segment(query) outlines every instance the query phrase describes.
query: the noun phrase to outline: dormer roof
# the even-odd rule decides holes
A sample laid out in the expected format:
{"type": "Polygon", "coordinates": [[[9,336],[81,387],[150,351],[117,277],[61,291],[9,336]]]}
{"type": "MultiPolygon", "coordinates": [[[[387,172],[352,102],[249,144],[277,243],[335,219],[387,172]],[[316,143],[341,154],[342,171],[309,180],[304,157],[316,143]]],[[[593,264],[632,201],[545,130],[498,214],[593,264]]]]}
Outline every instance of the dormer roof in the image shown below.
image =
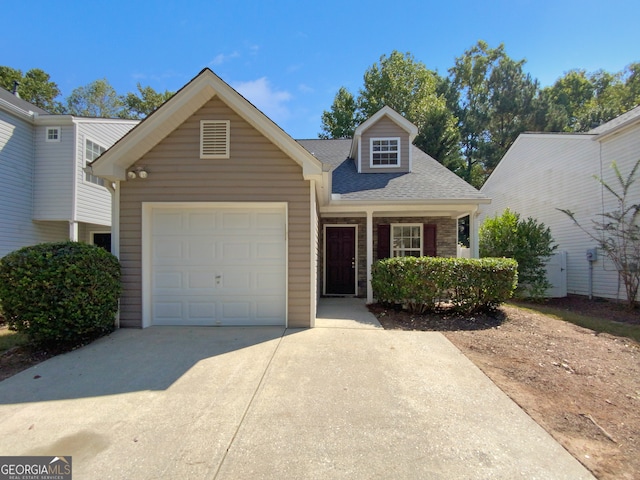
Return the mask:
{"type": "Polygon", "coordinates": [[[387,117],[408,133],[409,137],[409,142],[412,143],[418,133],[418,129],[415,125],[389,106],[385,106],[356,128],[352,141],[349,156],[351,158],[355,158],[358,146],[358,141],[366,131],[368,129],[382,118],[387,117]]]}

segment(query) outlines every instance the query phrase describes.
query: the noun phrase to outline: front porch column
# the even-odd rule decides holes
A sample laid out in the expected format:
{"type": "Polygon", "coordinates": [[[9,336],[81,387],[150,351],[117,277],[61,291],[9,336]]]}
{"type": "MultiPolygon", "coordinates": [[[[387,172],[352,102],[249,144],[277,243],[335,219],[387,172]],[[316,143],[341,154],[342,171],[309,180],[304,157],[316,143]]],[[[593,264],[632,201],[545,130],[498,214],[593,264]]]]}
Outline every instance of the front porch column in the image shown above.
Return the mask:
{"type": "Polygon", "coordinates": [[[366,244],[367,272],[366,276],[367,280],[367,294],[366,303],[369,304],[373,303],[373,293],[371,285],[372,266],[373,260],[373,224],[372,217],[373,213],[370,210],[366,212],[366,244]]]}
{"type": "Polygon", "coordinates": [[[471,258],[479,258],[479,239],[477,222],[476,217],[478,213],[477,211],[469,212],[469,238],[471,254],[471,258]]]}

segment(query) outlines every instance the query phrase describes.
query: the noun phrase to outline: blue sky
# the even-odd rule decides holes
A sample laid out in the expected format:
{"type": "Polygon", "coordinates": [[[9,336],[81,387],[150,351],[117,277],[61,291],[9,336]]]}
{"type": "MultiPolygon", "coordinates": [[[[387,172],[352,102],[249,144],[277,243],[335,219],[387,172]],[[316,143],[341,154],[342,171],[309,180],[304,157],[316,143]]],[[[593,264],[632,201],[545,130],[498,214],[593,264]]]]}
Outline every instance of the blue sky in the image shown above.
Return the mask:
{"type": "Polygon", "coordinates": [[[161,91],[179,89],[206,66],[234,87],[295,138],[317,138],[322,110],[328,110],[339,87],[345,86],[356,95],[366,69],[390,51],[410,52],[428,67],[445,75],[456,59],[481,38],[494,47],[504,42],[508,54],[515,59],[527,59],[525,70],[546,87],[570,69],[581,68],[591,71],[601,68],[615,73],[640,58],[639,0],[553,0],[528,0],[372,1],[326,0],[313,2],[276,0],[150,1],[129,0],[81,1],[0,0],[2,18],[0,64],[26,71],[34,67],[47,71],[66,97],[75,88],[105,77],[120,94],[135,90],[137,82],[161,91]]]}

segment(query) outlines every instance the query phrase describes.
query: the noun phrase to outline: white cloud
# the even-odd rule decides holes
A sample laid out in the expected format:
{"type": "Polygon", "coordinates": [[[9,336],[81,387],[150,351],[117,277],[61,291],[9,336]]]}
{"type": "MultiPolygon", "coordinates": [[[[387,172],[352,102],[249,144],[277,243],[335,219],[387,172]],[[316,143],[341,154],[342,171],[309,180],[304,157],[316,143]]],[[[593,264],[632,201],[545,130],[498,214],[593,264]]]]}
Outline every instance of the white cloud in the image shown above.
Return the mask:
{"type": "Polygon", "coordinates": [[[287,91],[279,91],[273,88],[266,77],[262,77],[252,81],[234,83],[232,86],[236,90],[266,115],[277,123],[277,122],[285,120],[290,116],[290,112],[286,104],[293,96],[287,91]]]}
{"type": "Polygon", "coordinates": [[[235,51],[230,54],[225,54],[221,53],[215,56],[209,63],[210,65],[217,66],[227,62],[228,61],[234,58],[236,58],[240,56],[240,54],[236,51],[235,51]]]}
{"type": "Polygon", "coordinates": [[[298,90],[303,93],[314,93],[315,91],[315,89],[307,84],[302,83],[298,85],[298,90]]]}

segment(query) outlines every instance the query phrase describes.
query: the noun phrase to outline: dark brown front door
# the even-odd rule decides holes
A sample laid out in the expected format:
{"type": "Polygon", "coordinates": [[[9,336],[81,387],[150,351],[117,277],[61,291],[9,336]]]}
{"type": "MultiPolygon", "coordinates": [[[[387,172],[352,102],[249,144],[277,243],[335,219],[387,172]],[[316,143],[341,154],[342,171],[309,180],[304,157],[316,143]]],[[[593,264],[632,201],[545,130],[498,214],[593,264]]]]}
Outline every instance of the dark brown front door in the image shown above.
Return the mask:
{"type": "Polygon", "coordinates": [[[326,237],[325,266],[325,280],[326,282],[325,293],[329,295],[355,295],[356,257],[355,227],[326,227],[325,231],[326,237]]]}

